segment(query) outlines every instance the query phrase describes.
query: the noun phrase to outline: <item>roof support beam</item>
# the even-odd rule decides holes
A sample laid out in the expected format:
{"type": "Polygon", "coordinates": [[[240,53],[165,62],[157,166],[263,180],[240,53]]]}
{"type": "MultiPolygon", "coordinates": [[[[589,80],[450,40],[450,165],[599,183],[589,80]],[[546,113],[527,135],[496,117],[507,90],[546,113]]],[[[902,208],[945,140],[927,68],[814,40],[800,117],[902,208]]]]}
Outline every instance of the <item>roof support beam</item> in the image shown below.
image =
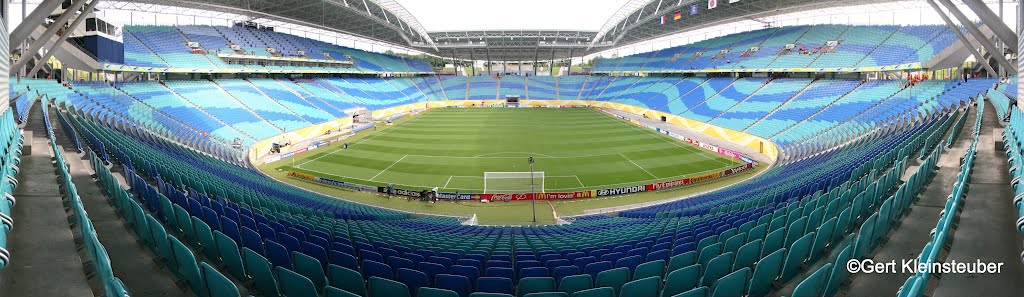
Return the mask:
{"type": "MultiPolygon", "coordinates": [[[[59,49],[61,44],[64,43],[71,34],[74,29],[81,25],[84,20],[88,18],[88,15],[101,0],[92,0],[83,11],[83,13],[77,16],[68,28],[50,48],[46,50],[39,60],[28,74],[28,77],[34,77],[36,74],[50,57],[59,49]]],[[[45,36],[44,39],[49,39],[49,36],[45,36]]],[[[67,10],[65,14],[69,13],[67,10]]],[[[74,14],[71,10],[70,13],[74,14]]]]}
{"type": "MultiPolygon", "coordinates": [[[[978,28],[973,22],[969,19],[949,0],[937,0],[946,7],[949,11],[987,51],[1005,71],[1007,73],[1012,75],[1017,73],[1015,68],[1005,57],[1002,50],[998,49],[978,28]]],[[[955,30],[954,31],[959,32],[959,30],[955,30]]]]}
{"type": "Polygon", "coordinates": [[[44,0],[26,17],[22,21],[10,34],[9,44],[14,45],[10,47],[10,50],[14,50],[20,44],[39,26],[43,23],[43,20],[51,14],[62,4],[63,0],[44,0]]]}
{"type": "MultiPolygon", "coordinates": [[[[1015,32],[1008,27],[1005,22],[980,0],[962,0],[996,35],[1004,44],[1013,45],[1017,44],[1018,40],[1018,37],[1015,32]]],[[[1016,52],[1016,48],[1009,46],[1010,51],[1016,52]]]]}
{"type": "MultiPolygon", "coordinates": [[[[52,23],[42,35],[28,46],[28,50],[22,52],[19,60],[15,62],[10,69],[11,72],[16,72],[25,67],[28,61],[32,60],[35,55],[49,40],[59,29],[64,27],[70,17],[77,15],[77,11],[83,6],[87,0],[78,0],[71,5],[67,10],[52,23]]],[[[59,47],[59,44],[55,43],[52,47],[59,47]]],[[[45,60],[41,60],[37,63],[45,63],[45,60]]],[[[65,32],[66,36],[72,32],[65,32]]]]}
{"type": "Polygon", "coordinates": [[[997,75],[997,72],[991,67],[980,53],[960,30],[950,19],[942,9],[936,4],[934,0],[927,0],[927,1],[952,31],[956,34],[958,38],[972,54],[976,59],[987,71],[991,75],[997,75]]]}

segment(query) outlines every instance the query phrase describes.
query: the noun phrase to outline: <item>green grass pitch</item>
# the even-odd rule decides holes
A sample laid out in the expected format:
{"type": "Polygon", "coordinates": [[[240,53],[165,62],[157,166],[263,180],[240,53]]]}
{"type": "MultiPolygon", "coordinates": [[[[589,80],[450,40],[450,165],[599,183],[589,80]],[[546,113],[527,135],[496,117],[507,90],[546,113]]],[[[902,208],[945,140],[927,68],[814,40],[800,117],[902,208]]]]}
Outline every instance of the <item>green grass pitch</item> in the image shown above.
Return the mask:
{"type": "MultiPolygon", "coordinates": [[[[543,188],[544,192],[564,192],[644,184],[723,170],[741,163],[589,108],[559,109],[529,108],[507,108],[463,109],[433,109],[361,138],[351,140],[348,150],[336,145],[276,163],[277,169],[298,171],[335,179],[377,186],[389,184],[412,189],[428,189],[437,187],[443,191],[470,193],[485,193],[485,172],[529,172],[528,155],[535,158],[534,170],[545,174],[543,188]]],[[[488,179],[488,192],[499,192],[501,180],[488,179]]],[[[525,185],[530,184],[527,179],[518,181],[525,185]]],[[[504,190],[511,190],[510,185],[504,185],[504,190]]]]}

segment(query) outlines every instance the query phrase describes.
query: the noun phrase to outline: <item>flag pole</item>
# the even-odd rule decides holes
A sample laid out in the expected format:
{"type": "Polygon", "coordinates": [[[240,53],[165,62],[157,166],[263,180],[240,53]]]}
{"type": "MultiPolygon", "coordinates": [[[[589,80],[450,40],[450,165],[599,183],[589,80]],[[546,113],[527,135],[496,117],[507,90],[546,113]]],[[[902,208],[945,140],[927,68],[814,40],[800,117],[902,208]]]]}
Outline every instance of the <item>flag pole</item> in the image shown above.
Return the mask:
{"type": "Polygon", "coordinates": [[[536,214],[536,196],[535,189],[534,170],[533,163],[534,165],[534,160],[533,156],[529,156],[528,161],[530,166],[531,182],[531,199],[533,218],[533,223],[535,224],[537,223],[536,214]]]}

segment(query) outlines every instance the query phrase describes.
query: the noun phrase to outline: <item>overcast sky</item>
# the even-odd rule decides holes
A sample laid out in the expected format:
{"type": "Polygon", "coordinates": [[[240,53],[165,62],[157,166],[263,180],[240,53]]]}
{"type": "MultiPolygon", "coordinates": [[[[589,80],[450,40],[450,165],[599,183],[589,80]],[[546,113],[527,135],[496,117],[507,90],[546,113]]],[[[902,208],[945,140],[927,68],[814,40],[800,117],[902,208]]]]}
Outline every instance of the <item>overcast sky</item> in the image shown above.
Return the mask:
{"type": "Polygon", "coordinates": [[[627,1],[623,0],[424,0],[396,0],[418,19],[427,31],[477,30],[482,29],[492,30],[503,29],[556,29],[596,31],[627,1]]]}

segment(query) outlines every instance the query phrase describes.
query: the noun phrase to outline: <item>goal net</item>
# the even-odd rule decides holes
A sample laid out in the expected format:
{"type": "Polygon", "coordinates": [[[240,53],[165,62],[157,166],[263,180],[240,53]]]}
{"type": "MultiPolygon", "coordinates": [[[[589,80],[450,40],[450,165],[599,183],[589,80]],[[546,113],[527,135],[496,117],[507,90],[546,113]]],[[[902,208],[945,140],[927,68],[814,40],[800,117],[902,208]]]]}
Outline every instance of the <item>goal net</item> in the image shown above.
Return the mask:
{"type": "Polygon", "coordinates": [[[531,190],[537,193],[544,193],[544,186],[545,176],[544,172],[484,172],[484,193],[530,193],[531,190]]]}

